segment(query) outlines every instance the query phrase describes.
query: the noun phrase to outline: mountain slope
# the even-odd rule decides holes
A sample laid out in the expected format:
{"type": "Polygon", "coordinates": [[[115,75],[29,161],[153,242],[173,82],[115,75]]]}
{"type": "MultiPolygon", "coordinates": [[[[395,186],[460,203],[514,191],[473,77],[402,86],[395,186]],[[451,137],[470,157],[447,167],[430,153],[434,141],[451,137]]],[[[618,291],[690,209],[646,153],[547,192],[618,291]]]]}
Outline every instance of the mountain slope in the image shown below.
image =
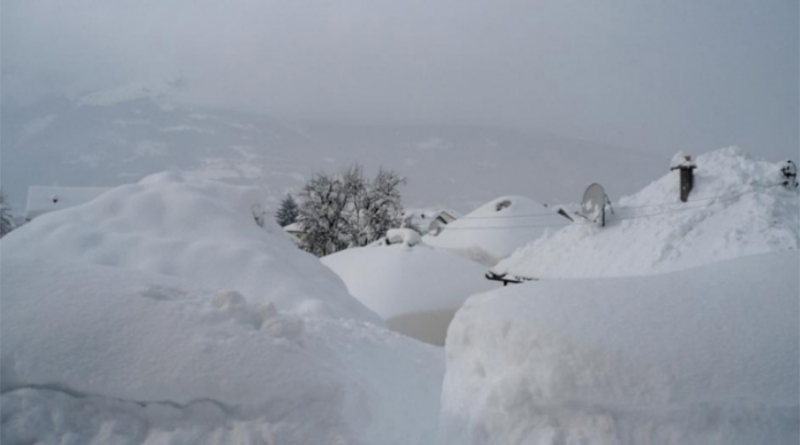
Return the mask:
{"type": "Polygon", "coordinates": [[[220,110],[199,110],[174,105],[169,87],[135,85],[98,93],[72,100],[58,98],[22,106],[4,102],[2,112],[2,185],[15,208],[21,211],[28,185],[109,186],[132,182],[157,171],[175,169],[226,181],[257,183],[276,200],[287,191],[297,189],[316,170],[335,170],[357,161],[372,171],[380,166],[394,169],[409,177],[404,193],[406,206],[448,205],[465,212],[501,194],[522,194],[543,202],[579,200],[585,186],[594,181],[602,182],[613,197],[644,185],[647,179],[668,167],[666,158],[627,149],[547,135],[534,135],[492,127],[439,125],[376,126],[290,122],[265,116],[220,110]]]}

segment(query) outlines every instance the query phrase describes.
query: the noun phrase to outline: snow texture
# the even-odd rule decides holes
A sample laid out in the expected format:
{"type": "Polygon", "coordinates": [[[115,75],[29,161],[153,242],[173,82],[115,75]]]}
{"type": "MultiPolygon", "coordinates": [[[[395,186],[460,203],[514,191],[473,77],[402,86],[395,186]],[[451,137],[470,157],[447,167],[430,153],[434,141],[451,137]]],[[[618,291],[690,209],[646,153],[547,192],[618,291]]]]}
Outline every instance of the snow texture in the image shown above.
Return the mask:
{"type": "Polygon", "coordinates": [[[533,278],[549,278],[625,276],[646,275],[683,269],[742,256],[782,250],[796,250],[800,245],[800,197],[796,189],[783,188],[780,164],[754,159],[738,148],[730,147],[699,156],[696,160],[694,187],[686,204],[679,201],[679,171],[671,171],[633,196],[621,199],[613,206],[614,214],[606,213],[607,226],[602,228],[580,221],[565,228],[547,234],[519,250],[493,268],[494,272],[533,278]]]}
{"type": "Polygon", "coordinates": [[[435,438],[443,362],[440,350],[361,321],[295,316],[276,309],[273,304],[253,302],[234,290],[209,291],[173,277],[113,267],[58,261],[9,259],[4,250],[2,273],[2,351],[0,373],[2,385],[2,443],[133,443],[376,444],[430,443],[435,438]]]}
{"type": "Polygon", "coordinates": [[[504,196],[491,201],[463,217],[445,226],[437,236],[428,235],[424,237],[424,242],[433,246],[447,249],[487,265],[492,266],[522,246],[540,237],[546,230],[566,226],[569,220],[538,203],[522,196],[504,196]]]}
{"type": "Polygon", "coordinates": [[[298,250],[263,211],[260,190],[186,178],[169,173],[151,176],[136,184],[113,189],[87,204],[46,214],[1,239],[0,371],[3,444],[46,443],[124,443],[385,444],[431,443],[436,437],[443,366],[442,350],[386,330],[381,319],[348,294],[342,281],[314,257],[298,250]]]}
{"type": "Polygon", "coordinates": [[[677,272],[645,277],[539,281],[511,287],[471,298],[456,316],[447,334],[447,371],[442,394],[441,439],[446,444],[658,444],[785,444],[798,442],[799,418],[798,312],[799,308],[798,253],[794,251],[751,256],[677,272]]]}
{"type": "Polygon", "coordinates": [[[322,258],[322,263],[332,269],[344,281],[352,295],[369,308],[388,321],[389,325],[408,335],[437,344],[443,344],[448,324],[454,313],[471,295],[498,287],[497,283],[484,279],[485,268],[478,264],[446,251],[421,245],[410,247],[404,244],[388,246],[373,246],[346,250],[322,258]],[[403,321],[415,316],[422,317],[423,326],[415,325],[405,330],[403,321]]]}
{"type": "Polygon", "coordinates": [[[389,229],[386,235],[386,239],[389,244],[394,244],[403,243],[405,246],[410,247],[419,244],[421,240],[420,234],[411,229],[405,228],[398,229],[389,229]]]}
{"type": "Polygon", "coordinates": [[[89,202],[108,190],[108,188],[98,187],[55,187],[33,186],[28,189],[26,213],[26,219],[30,220],[42,214],[52,211],[76,206],[89,202]]]}
{"type": "Polygon", "coordinates": [[[135,184],[112,189],[87,204],[43,215],[3,239],[3,258],[15,257],[112,266],[177,277],[208,288],[235,290],[254,303],[274,303],[280,310],[298,314],[355,319],[382,324],[381,320],[351,297],[339,279],[310,255],[299,251],[284,232],[264,210],[264,195],[259,189],[197,179],[188,179],[177,173],[168,172],[150,176],[135,184]]]}

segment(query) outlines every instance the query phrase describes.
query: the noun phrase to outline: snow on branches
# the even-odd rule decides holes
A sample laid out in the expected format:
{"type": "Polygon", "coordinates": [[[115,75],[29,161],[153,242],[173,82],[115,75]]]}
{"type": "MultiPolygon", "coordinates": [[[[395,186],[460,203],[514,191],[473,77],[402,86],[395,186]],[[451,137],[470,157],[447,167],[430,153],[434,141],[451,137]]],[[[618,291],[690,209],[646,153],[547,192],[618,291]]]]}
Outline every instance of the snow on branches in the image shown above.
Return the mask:
{"type": "Polygon", "coordinates": [[[388,229],[398,227],[402,224],[403,210],[399,188],[405,182],[405,178],[390,170],[381,169],[372,181],[365,178],[362,167],[356,164],[338,174],[318,173],[308,182],[298,194],[301,201],[299,208],[297,220],[305,234],[303,242],[304,249],[318,256],[324,256],[351,247],[364,246],[384,236],[388,229]]]}

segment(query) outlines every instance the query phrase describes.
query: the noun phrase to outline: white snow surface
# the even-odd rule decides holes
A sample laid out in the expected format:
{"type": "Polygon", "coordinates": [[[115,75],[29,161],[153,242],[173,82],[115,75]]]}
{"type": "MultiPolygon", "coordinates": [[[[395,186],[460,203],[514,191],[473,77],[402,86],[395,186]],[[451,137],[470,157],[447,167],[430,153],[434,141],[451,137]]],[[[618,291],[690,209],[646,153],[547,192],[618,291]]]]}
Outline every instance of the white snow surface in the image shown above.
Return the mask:
{"type": "Polygon", "coordinates": [[[548,443],[615,444],[711,444],[798,443],[799,435],[798,383],[800,379],[798,324],[799,298],[798,251],[751,256],[672,273],[643,277],[561,280],[544,280],[510,287],[471,298],[457,314],[449,329],[446,348],[447,371],[442,394],[441,439],[445,444],[529,444],[548,443]]]}
{"type": "Polygon", "coordinates": [[[1,239],[0,371],[3,444],[46,443],[124,443],[383,444],[432,443],[437,433],[440,389],[444,372],[442,350],[386,330],[381,319],[349,294],[341,280],[315,258],[295,248],[263,210],[260,190],[186,178],[167,172],[149,177],[137,184],[115,188],[87,204],[46,214],[1,239]]]}
{"type": "Polygon", "coordinates": [[[476,263],[444,250],[432,248],[422,244],[411,247],[401,244],[388,246],[374,246],[344,250],[322,258],[322,263],[335,272],[345,283],[350,293],[366,306],[385,319],[413,313],[435,311],[448,309],[455,311],[473,294],[492,289],[498,286],[484,278],[485,268],[476,263]]]}
{"type": "Polygon", "coordinates": [[[433,246],[444,248],[489,266],[493,266],[519,248],[540,237],[549,229],[555,229],[567,225],[570,221],[541,204],[523,196],[504,196],[493,200],[444,227],[441,233],[435,236],[429,235],[424,236],[424,242],[433,246]],[[508,206],[499,205],[508,201],[508,206]]]}
{"type": "Polygon", "coordinates": [[[2,443],[128,443],[375,444],[430,443],[435,437],[443,364],[441,349],[427,346],[364,321],[294,316],[230,290],[206,290],[179,278],[128,269],[75,262],[20,258],[7,254],[3,242],[2,293],[2,351],[0,373],[2,384],[2,443]]]}
{"type": "Polygon", "coordinates": [[[391,244],[395,244],[402,243],[409,247],[419,244],[421,240],[421,235],[412,229],[404,228],[397,228],[395,229],[388,229],[386,236],[386,241],[391,244]]]}
{"type": "Polygon", "coordinates": [[[51,211],[63,209],[83,204],[96,198],[110,189],[102,187],[64,187],[30,186],[28,191],[26,211],[25,215],[27,219],[32,219],[40,215],[51,211]]]}
{"type": "Polygon", "coordinates": [[[350,296],[342,282],[313,256],[297,249],[284,232],[265,211],[263,192],[257,188],[231,185],[202,179],[188,179],[177,173],[167,172],[148,176],[138,183],[114,188],[89,203],[43,215],[2,239],[3,258],[21,258],[112,266],[177,277],[210,289],[235,290],[254,303],[273,303],[281,310],[300,315],[325,316],[383,323],[378,317],[350,296]],[[261,219],[263,228],[255,221],[261,219]]]}
{"type": "Polygon", "coordinates": [[[614,214],[606,213],[607,226],[603,228],[580,222],[547,234],[519,250],[493,268],[495,272],[533,278],[559,277],[564,278],[647,275],[689,268],[717,261],[766,252],[798,249],[800,245],[800,196],[796,190],[788,190],[781,185],[780,164],[754,159],[736,146],[711,152],[697,157],[693,189],[686,204],[679,201],[679,171],[671,171],[636,194],[614,202],[614,214]]]}

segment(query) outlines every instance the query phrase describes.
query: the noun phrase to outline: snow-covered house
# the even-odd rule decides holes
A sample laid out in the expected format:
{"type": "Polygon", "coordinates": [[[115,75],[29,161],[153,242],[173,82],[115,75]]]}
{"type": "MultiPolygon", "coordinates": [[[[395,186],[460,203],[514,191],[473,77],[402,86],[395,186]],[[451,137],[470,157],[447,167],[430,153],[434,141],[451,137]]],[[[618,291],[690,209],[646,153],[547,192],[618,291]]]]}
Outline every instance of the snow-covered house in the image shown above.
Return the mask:
{"type": "Polygon", "coordinates": [[[102,187],[85,187],[31,186],[28,190],[28,194],[26,208],[25,220],[30,221],[34,218],[44,213],[76,206],[89,202],[108,190],[108,188],[102,187]]]}
{"type": "Polygon", "coordinates": [[[457,219],[456,212],[445,210],[420,209],[420,210],[406,211],[406,217],[411,216],[411,222],[415,224],[424,233],[437,234],[441,229],[443,227],[457,219]]]}
{"type": "Polygon", "coordinates": [[[430,232],[436,233],[436,229],[455,221],[460,214],[452,210],[439,208],[413,208],[406,209],[403,216],[404,220],[409,222],[423,234],[430,232]]]}
{"type": "Polygon", "coordinates": [[[305,239],[306,233],[298,221],[283,227],[284,231],[301,241],[305,239]]]}

